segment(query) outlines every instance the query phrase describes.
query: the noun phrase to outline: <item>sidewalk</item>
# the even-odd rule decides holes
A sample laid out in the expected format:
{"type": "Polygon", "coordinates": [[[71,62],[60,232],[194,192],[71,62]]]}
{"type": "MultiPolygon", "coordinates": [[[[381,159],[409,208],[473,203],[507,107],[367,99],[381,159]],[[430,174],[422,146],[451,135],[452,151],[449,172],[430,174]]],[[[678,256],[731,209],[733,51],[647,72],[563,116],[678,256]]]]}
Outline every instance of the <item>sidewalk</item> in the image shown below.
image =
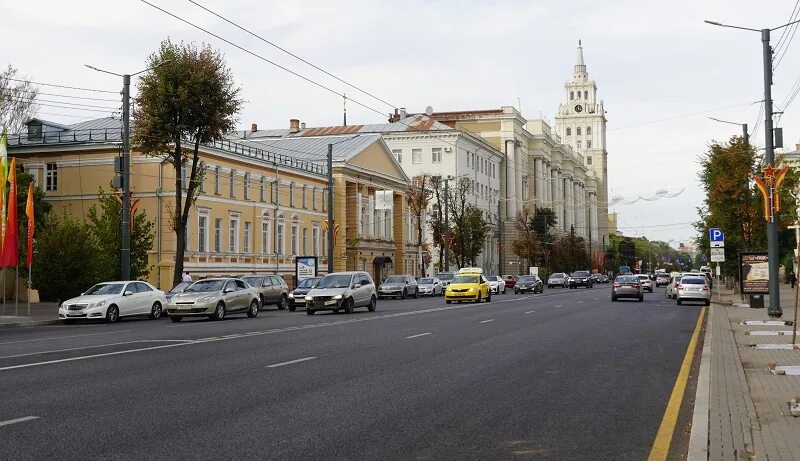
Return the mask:
{"type": "Polygon", "coordinates": [[[740,296],[723,290],[720,304],[715,302],[710,309],[705,341],[711,346],[704,351],[698,385],[689,460],[789,460],[800,459],[800,419],[791,415],[789,401],[800,397],[800,377],[772,373],[768,366],[800,366],[800,350],[778,349],[774,347],[791,347],[794,294],[789,285],[781,285],[781,305],[784,315],[779,319],[769,318],[766,309],[752,309],[740,302],[740,296]],[[743,324],[747,321],[773,321],[774,324],[743,324]],[[707,450],[703,451],[702,442],[707,442],[707,450]]]}
{"type": "Polygon", "coordinates": [[[28,310],[27,303],[19,303],[16,308],[13,300],[9,301],[7,300],[5,305],[0,304],[0,328],[31,326],[35,326],[60,323],[58,316],[58,305],[55,303],[32,303],[30,307],[30,316],[28,316],[28,310]]]}

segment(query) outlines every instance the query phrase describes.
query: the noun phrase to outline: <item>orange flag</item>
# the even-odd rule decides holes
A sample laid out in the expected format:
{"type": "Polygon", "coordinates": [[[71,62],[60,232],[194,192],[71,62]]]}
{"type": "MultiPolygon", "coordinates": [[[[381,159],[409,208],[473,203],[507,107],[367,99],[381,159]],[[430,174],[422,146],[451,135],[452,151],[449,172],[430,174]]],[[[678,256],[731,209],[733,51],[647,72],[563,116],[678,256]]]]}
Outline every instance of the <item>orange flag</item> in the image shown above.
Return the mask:
{"type": "Polygon", "coordinates": [[[26,215],[28,220],[27,229],[27,250],[26,255],[27,261],[27,265],[31,267],[32,261],[33,243],[35,222],[34,215],[34,201],[33,194],[34,192],[33,181],[29,185],[26,204],[26,215]]]}
{"type": "Polygon", "coordinates": [[[5,228],[5,237],[3,243],[3,251],[0,257],[0,267],[8,267],[15,266],[19,263],[18,244],[18,231],[17,204],[17,188],[16,165],[15,158],[12,158],[10,163],[8,181],[9,179],[9,188],[7,204],[7,222],[5,228]]]}

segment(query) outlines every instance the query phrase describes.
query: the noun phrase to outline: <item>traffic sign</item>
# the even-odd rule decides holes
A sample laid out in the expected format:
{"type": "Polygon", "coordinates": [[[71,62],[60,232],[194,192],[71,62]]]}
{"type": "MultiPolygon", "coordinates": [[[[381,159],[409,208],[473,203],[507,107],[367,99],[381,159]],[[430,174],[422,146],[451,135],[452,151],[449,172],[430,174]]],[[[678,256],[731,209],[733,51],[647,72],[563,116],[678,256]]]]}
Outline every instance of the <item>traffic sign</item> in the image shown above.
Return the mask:
{"type": "Polygon", "coordinates": [[[725,254],[724,247],[719,247],[721,248],[711,248],[711,262],[724,262],[725,260],[725,254]]]}
{"type": "Polygon", "coordinates": [[[709,228],[710,247],[715,248],[724,247],[724,235],[720,228],[709,228]]]}

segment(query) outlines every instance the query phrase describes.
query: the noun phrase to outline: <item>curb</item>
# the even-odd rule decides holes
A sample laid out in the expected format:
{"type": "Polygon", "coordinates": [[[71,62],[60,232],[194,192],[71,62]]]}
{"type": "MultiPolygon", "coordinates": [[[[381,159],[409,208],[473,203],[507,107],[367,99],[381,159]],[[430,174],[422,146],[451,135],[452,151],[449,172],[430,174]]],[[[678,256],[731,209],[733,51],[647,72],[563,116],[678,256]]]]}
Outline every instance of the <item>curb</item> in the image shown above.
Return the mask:
{"type": "Polygon", "coordinates": [[[699,369],[697,387],[694,406],[688,452],[686,461],[708,461],[709,427],[710,381],[712,334],[712,321],[711,317],[714,313],[714,309],[708,309],[709,314],[706,323],[706,331],[699,369]]]}
{"type": "Polygon", "coordinates": [[[49,325],[61,324],[63,320],[57,319],[53,320],[44,320],[28,321],[16,322],[0,323],[0,329],[13,328],[22,328],[49,325]]]}

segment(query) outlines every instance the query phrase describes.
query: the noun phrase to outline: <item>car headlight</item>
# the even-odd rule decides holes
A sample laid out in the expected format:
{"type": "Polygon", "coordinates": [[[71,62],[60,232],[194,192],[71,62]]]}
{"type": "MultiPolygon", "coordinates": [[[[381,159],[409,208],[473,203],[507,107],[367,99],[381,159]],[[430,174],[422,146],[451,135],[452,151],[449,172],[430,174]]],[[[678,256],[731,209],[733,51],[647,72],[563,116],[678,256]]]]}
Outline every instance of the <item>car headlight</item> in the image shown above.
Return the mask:
{"type": "Polygon", "coordinates": [[[92,308],[100,307],[104,306],[107,302],[107,300],[100,300],[102,301],[98,301],[87,306],[87,307],[92,308]]]}
{"type": "Polygon", "coordinates": [[[475,289],[474,287],[470,287],[468,290],[468,292],[472,292],[476,290],[475,289]]]}
{"type": "Polygon", "coordinates": [[[343,295],[341,294],[340,294],[333,296],[333,298],[331,299],[338,300],[339,300],[343,298],[343,295]]]}
{"type": "Polygon", "coordinates": [[[216,299],[215,298],[214,296],[204,296],[206,297],[202,297],[196,300],[196,303],[205,303],[212,302],[216,299]]]}
{"type": "Polygon", "coordinates": [[[293,293],[289,293],[288,295],[288,299],[289,298],[293,299],[294,298],[294,294],[293,293]]]}
{"type": "Polygon", "coordinates": [[[307,301],[313,301],[313,297],[311,296],[305,296],[305,298],[303,298],[307,301]]]}

